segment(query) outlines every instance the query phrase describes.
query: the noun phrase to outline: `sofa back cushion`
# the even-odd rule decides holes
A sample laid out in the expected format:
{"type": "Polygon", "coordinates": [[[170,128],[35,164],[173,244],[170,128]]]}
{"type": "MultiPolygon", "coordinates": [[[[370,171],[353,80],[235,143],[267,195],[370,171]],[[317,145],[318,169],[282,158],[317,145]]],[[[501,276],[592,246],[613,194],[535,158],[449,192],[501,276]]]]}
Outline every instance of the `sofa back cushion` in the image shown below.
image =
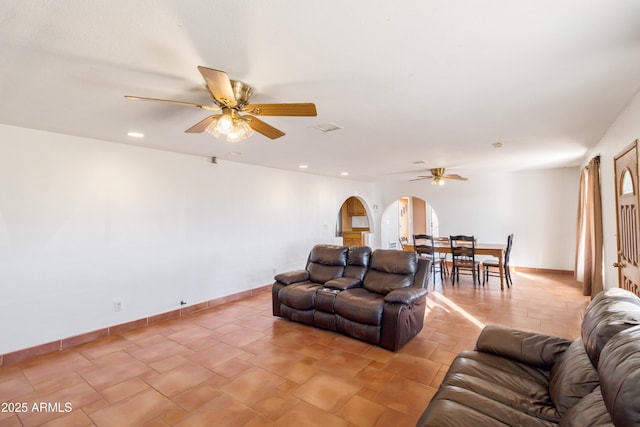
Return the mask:
{"type": "Polygon", "coordinates": [[[351,246],[348,251],[347,258],[347,264],[344,272],[344,276],[362,281],[369,265],[372,251],[370,247],[366,246],[351,246]]]}
{"type": "Polygon", "coordinates": [[[365,275],[363,285],[368,291],[380,294],[385,295],[393,290],[413,285],[418,266],[418,262],[415,252],[393,250],[377,249],[372,253],[369,268],[365,275]]]}
{"type": "Polygon", "coordinates": [[[556,408],[561,416],[565,414],[568,410],[576,404],[585,396],[590,393],[598,386],[599,382],[598,373],[592,364],[585,350],[582,338],[575,339],[551,369],[549,388],[550,397],[556,408]]]}
{"type": "Polygon", "coordinates": [[[613,422],[617,426],[640,426],[640,388],[637,384],[640,384],[640,325],[625,330],[612,337],[602,350],[598,367],[601,390],[604,401],[613,422]]]}
{"type": "Polygon", "coordinates": [[[595,426],[604,427],[614,427],[609,414],[603,400],[600,387],[598,387],[584,397],[575,405],[568,410],[560,419],[559,427],[580,427],[595,426]]]}
{"type": "Polygon", "coordinates": [[[581,335],[584,342],[586,352],[594,366],[598,366],[600,353],[610,338],[621,331],[640,324],[640,298],[631,292],[620,288],[609,288],[596,295],[588,306],[583,319],[581,335]]]}
{"type": "Polygon", "coordinates": [[[342,277],[347,263],[347,257],[348,247],[344,246],[328,245],[316,245],[311,251],[307,265],[307,269],[309,272],[309,280],[314,283],[323,284],[330,280],[342,277]]]}

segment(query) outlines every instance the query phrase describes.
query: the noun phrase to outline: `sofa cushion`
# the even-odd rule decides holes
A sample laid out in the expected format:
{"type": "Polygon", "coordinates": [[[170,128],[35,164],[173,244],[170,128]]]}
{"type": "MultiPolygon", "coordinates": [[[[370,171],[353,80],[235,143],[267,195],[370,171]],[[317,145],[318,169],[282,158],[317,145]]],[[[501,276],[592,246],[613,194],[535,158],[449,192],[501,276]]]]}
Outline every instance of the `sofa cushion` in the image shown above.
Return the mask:
{"type": "Polygon", "coordinates": [[[377,326],[363,323],[347,319],[338,314],[335,315],[336,330],[355,338],[374,344],[380,343],[381,326],[377,326]]]}
{"type": "Polygon", "coordinates": [[[575,405],[568,410],[562,417],[559,424],[562,427],[585,427],[589,426],[608,427],[615,427],[608,412],[603,400],[600,387],[598,387],[584,397],[575,405]]]}
{"type": "Polygon", "coordinates": [[[500,356],[474,351],[464,351],[455,358],[443,380],[439,390],[418,423],[419,426],[441,425],[446,426],[457,426],[524,425],[528,426],[541,425],[553,425],[559,421],[559,415],[555,409],[548,393],[548,371],[511,360],[500,356]]]}
{"type": "Polygon", "coordinates": [[[295,270],[297,271],[292,271],[278,274],[275,276],[275,280],[286,285],[299,282],[306,281],[309,279],[309,272],[305,270],[295,270]]]}
{"type": "Polygon", "coordinates": [[[493,400],[487,397],[464,388],[451,386],[439,390],[416,424],[417,427],[492,427],[501,426],[505,427],[516,426],[536,427],[543,426],[549,427],[556,426],[554,422],[539,418],[493,400]]]}
{"type": "Polygon", "coordinates": [[[332,245],[316,245],[312,250],[309,256],[309,260],[307,266],[309,273],[309,280],[314,283],[323,284],[329,280],[338,278],[343,276],[347,260],[348,247],[332,245]]]}
{"type": "Polygon", "coordinates": [[[347,256],[347,265],[344,272],[345,277],[356,279],[361,282],[368,268],[371,256],[371,248],[367,246],[350,246],[347,256]]]}
{"type": "Polygon", "coordinates": [[[443,382],[447,386],[461,387],[482,395],[492,400],[543,419],[555,422],[559,421],[559,415],[554,407],[549,395],[548,384],[548,371],[520,363],[509,359],[494,355],[475,351],[466,351],[459,354],[454,360],[443,382]]]}
{"type": "Polygon", "coordinates": [[[372,253],[369,269],[364,278],[363,286],[369,291],[384,295],[395,289],[413,285],[418,266],[417,256],[414,252],[378,249],[372,253]]]}
{"type": "Polygon", "coordinates": [[[547,370],[551,369],[572,342],[568,339],[496,325],[487,325],[481,332],[476,343],[475,350],[493,354],[547,370]]]}
{"type": "Polygon", "coordinates": [[[361,323],[378,326],[381,324],[382,315],[384,307],[384,300],[382,296],[378,294],[372,293],[363,288],[355,288],[340,292],[336,297],[334,308],[335,312],[347,319],[361,323]]]}
{"type": "Polygon", "coordinates": [[[594,366],[598,365],[600,353],[610,338],[621,331],[640,324],[640,300],[632,292],[617,288],[609,288],[596,295],[589,305],[583,318],[581,335],[584,342],[586,352],[594,366]]]}
{"type": "Polygon", "coordinates": [[[278,291],[278,297],[282,303],[289,307],[301,310],[308,310],[314,308],[315,302],[315,297],[317,290],[322,288],[322,286],[311,282],[301,282],[303,283],[294,284],[284,287],[278,291]]]}
{"type": "Polygon", "coordinates": [[[599,385],[598,372],[593,366],[585,350],[582,338],[575,339],[551,370],[549,389],[551,398],[556,408],[561,415],[565,414],[567,410],[575,405],[585,396],[590,393],[599,385]]]}
{"type": "Polygon", "coordinates": [[[341,266],[346,266],[348,247],[344,246],[321,244],[313,246],[309,256],[309,262],[326,265],[341,266]]]}
{"type": "Polygon", "coordinates": [[[417,271],[417,257],[415,252],[393,250],[377,249],[372,254],[369,268],[382,272],[405,275],[414,275],[417,271]]]}
{"type": "Polygon", "coordinates": [[[640,388],[637,384],[640,384],[640,325],[621,332],[611,338],[601,352],[598,370],[603,399],[613,421],[616,426],[635,426],[640,425],[640,388]]]}
{"type": "Polygon", "coordinates": [[[324,286],[330,289],[341,290],[352,289],[350,288],[360,287],[361,281],[355,278],[345,277],[340,277],[342,278],[333,279],[326,282],[324,286]]]}

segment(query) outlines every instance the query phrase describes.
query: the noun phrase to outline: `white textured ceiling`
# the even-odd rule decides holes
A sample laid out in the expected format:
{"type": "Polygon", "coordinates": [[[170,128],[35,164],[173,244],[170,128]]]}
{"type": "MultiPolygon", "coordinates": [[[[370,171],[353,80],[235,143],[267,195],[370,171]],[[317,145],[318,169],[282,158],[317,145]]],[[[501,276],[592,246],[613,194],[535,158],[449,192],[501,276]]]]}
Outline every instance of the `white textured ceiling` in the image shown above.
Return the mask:
{"type": "Polygon", "coordinates": [[[640,87],[640,0],[506,0],[318,1],[266,0],[262,1],[2,0],[0,7],[0,123],[279,168],[297,170],[298,164],[309,164],[308,172],[337,177],[344,170],[354,179],[409,179],[432,167],[446,167],[471,176],[488,169],[544,168],[579,164],[588,149],[596,143],[640,87]],[[187,134],[183,131],[208,115],[206,111],[174,105],[126,101],[124,94],[205,103],[212,100],[197,69],[198,65],[224,70],[232,79],[244,81],[256,89],[251,102],[316,102],[318,117],[264,117],[266,121],[287,134],[274,142],[258,134],[234,145],[206,134],[187,134]],[[343,129],[325,134],[312,127],[330,122],[343,129]],[[139,140],[126,135],[132,129],[147,135],[139,140]],[[503,149],[494,149],[493,142],[503,142],[503,149]]]}

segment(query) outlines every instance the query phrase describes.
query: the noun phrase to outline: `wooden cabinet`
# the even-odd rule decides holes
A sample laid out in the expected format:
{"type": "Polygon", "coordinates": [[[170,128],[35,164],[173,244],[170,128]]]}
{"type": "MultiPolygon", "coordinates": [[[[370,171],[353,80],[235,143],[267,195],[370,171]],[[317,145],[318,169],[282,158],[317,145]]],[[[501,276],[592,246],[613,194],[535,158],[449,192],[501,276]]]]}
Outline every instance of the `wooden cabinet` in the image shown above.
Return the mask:
{"type": "Polygon", "coordinates": [[[360,246],[364,245],[364,232],[343,232],[343,246],[360,246]]]}
{"type": "Polygon", "coordinates": [[[347,216],[366,216],[367,214],[365,209],[361,202],[355,197],[351,197],[346,201],[347,209],[347,216]]]}

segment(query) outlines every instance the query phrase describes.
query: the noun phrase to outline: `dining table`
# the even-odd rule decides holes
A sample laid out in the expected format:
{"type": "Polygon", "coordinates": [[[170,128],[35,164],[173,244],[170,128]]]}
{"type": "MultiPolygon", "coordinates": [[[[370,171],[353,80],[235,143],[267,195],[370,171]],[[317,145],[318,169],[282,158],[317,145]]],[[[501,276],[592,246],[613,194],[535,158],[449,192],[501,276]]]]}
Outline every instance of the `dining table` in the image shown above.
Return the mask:
{"type": "MultiPolygon", "coordinates": [[[[487,255],[495,257],[498,259],[500,280],[500,286],[501,290],[504,290],[504,281],[505,277],[504,264],[504,257],[507,247],[506,243],[475,243],[474,251],[476,255],[487,255]]],[[[440,254],[451,254],[451,247],[449,243],[441,242],[434,242],[434,251],[440,254]]],[[[403,250],[410,251],[414,251],[414,244],[403,244],[403,250]]]]}

